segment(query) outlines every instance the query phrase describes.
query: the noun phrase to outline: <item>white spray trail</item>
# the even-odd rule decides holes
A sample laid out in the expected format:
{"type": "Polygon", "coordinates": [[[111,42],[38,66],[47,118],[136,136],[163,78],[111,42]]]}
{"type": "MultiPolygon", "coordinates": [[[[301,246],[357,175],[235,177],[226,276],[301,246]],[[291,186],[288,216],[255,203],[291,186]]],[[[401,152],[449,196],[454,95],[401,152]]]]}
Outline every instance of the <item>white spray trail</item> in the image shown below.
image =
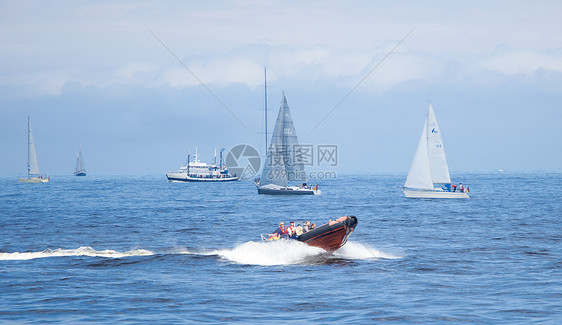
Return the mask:
{"type": "Polygon", "coordinates": [[[112,258],[118,258],[134,256],[146,256],[154,254],[150,251],[142,249],[132,250],[125,252],[120,252],[113,250],[107,250],[97,251],[90,247],[80,247],[77,249],[53,249],[55,250],[48,249],[38,252],[28,252],[0,253],[0,260],[27,260],[39,258],[54,257],[77,256],[105,257],[112,258]]]}
{"type": "Polygon", "coordinates": [[[216,255],[233,262],[241,264],[258,265],[277,265],[306,264],[317,257],[330,258],[330,256],[352,260],[363,260],[384,258],[385,259],[399,259],[402,257],[382,252],[360,243],[349,242],[344,246],[336,251],[331,255],[321,248],[309,246],[301,242],[281,240],[274,242],[247,242],[232,249],[225,249],[213,251],[203,254],[208,255],[216,255]]]}
{"type": "Polygon", "coordinates": [[[361,243],[349,241],[342,247],[334,252],[334,256],[349,259],[356,260],[379,259],[377,258],[392,259],[399,259],[403,257],[383,252],[374,248],[368,246],[361,243]]]}
{"type": "Polygon", "coordinates": [[[247,242],[232,249],[217,250],[208,254],[217,255],[223,258],[240,264],[263,265],[284,265],[297,264],[305,262],[311,257],[327,253],[323,249],[316,247],[312,247],[297,241],[282,240],[274,242],[247,242]]]}

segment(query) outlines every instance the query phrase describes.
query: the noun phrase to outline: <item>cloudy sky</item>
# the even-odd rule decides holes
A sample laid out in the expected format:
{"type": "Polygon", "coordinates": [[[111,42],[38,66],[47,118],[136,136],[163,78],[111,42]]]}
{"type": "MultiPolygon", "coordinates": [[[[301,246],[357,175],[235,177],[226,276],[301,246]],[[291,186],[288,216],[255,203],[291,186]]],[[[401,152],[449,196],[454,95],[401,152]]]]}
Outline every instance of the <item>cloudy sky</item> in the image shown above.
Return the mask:
{"type": "Polygon", "coordinates": [[[72,174],[80,141],[90,174],[157,174],[178,168],[197,145],[202,160],[210,160],[214,149],[244,143],[263,149],[264,66],[268,71],[268,99],[271,129],[281,100],[281,91],[285,91],[301,144],[333,144],[338,146],[338,171],[385,172],[408,172],[430,99],[439,122],[451,171],[540,170],[562,170],[562,3],[555,1],[241,1],[0,1],[0,175],[26,175],[27,115],[31,117],[41,171],[54,175],[72,174]],[[153,36],[152,32],[193,72],[194,76],[153,36]]]}

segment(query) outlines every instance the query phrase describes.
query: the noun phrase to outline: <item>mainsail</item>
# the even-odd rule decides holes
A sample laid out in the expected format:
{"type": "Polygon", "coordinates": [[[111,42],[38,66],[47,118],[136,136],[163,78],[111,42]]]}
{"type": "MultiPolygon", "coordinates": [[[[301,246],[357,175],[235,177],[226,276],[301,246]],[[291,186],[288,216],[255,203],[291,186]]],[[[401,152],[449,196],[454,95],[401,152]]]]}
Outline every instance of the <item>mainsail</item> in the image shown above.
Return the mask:
{"type": "Polygon", "coordinates": [[[434,184],[440,187],[441,184],[451,184],[450,176],[441,136],[434,111],[430,102],[427,117],[425,121],[424,126],[412,164],[406,181],[404,187],[411,188],[434,190],[434,184]]]}
{"type": "Polygon", "coordinates": [[[284,92],[283,94],[282,101],[268,150],[267,159],[260,180],[260,186],[271,184],[286,187],[288,186],[288,181],[306,181],[306,174],[296,132],[287,101],[284,92]]]}
{"type": "Polygon", "coordinates": [[[81,172],[85,170],[84,166],[82,153],[81,148],[79,152],[77,155],[76,172],[81,172]]]}
{"type": "Polygon", "coordinates": [[[28,177],[33,176],[39,176],[40,174],[37,158],[35,146],[30,122],[30,118],[28,115],[28,177]]]}
{"type": "Polygon", "coordinates": [[[449,184],[451,183],[449,171],[441,135],[431,103],[430,102],[427,120],[427,126],[428,130],[427,143],[431,174],[431,177],[434,184],[449,184]]]}

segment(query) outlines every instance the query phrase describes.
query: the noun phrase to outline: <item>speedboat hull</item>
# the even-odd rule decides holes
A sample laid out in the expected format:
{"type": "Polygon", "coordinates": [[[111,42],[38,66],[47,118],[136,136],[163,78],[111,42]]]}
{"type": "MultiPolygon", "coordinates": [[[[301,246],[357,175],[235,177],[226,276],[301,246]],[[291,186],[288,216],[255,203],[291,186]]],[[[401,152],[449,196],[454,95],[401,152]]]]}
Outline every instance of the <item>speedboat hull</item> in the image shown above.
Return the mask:
{"type": "Polygon", "coordinates": [[[440,198],[455,198],[470,199],[468,193],[464,192],[436,191],[424,190],[420,190],[402,189],[403,192],[406,198],[435,198],[439,199],[440,198]]]}
{"type": "Polygon", "coordinates": [[[333,252],[341,247],[346,243],[348,238],[354,230],[358,222],[357,218],[354,216],[345,216],[328,223],[317,227],[307,232],[300,235],[296,239],[311,246],[319,247],[329,252],[333,252]]]}
{"type": "Polygon", "coordinates": [[[240,178],[238,177],[231,177],[233,176],[225,177],[193,177],[189,176],[185,173],[167,173],[166,176],[169,181],[174,182],[219,182],[232,181],[236,181],[240,178]]]}

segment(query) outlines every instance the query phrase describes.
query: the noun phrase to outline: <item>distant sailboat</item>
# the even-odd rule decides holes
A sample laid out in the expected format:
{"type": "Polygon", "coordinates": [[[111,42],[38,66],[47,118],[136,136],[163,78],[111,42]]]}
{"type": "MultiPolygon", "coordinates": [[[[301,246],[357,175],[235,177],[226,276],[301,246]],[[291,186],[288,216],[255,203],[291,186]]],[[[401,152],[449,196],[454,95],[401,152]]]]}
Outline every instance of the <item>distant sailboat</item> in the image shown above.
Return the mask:
{"type": "Polygon", "coordinates": [[[78,154],[77,155],[77,159],[76,166],[74,174],[76,176],[86,176],[86,172],[83,160],[81,145],[80,144],[80,149],[78,154]]]}
{"type": "Polygon", "coordinates": [[[458,190],[452,185],[441,136],[434,111],[430,102],[426,120],[410,170],[402,190],[405,196],[409,198],[469,198],[468,193],[460,189],[458,190]]]}
{"type": "Polygon", "coordinates": [[[254,180],[258,189],[258,194],[283,195],[320,195],[321,191],[318,188],[307,185],[307,178],[304,166],[304,162],[297,159],[296,151],[299,146],[298,140],[285,95],[283,92],[282,100],[277,119],[273,132],[269,148],[267,148],[267,159],[262,172],[261,178],[254,180]],[[301,182],[299,186],[289,186],[289,181],[294,181],[301,182]]]}
{"type": "Polygon", "coordinates": [[[17,180],[21,183],[45,183],[49,182],[49,177],[45,178],[40,174],[37,158],[35,146],[30,122],[30,118],[28,115],[28,155],[27,174],[27,178],[20,178],[17,180]]]}

